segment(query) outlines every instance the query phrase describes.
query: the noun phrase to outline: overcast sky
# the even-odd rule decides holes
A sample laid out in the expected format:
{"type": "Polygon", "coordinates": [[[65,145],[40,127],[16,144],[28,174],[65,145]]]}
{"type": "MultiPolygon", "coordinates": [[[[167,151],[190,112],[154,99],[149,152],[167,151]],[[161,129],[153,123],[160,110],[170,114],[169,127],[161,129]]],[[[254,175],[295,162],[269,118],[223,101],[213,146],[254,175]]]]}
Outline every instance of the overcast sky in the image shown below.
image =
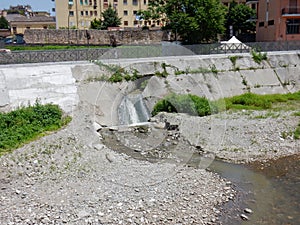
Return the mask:
{"type": "Polygon", "coordinates": [[[46,11],[52,14],[52,8],[56,7],[55,6],[54,2],[51,1],[53,0],[0,0],[0,9],[7,9],[10,7],[8,6],[25,5],[31,5],[33,11],[46,11]]]}

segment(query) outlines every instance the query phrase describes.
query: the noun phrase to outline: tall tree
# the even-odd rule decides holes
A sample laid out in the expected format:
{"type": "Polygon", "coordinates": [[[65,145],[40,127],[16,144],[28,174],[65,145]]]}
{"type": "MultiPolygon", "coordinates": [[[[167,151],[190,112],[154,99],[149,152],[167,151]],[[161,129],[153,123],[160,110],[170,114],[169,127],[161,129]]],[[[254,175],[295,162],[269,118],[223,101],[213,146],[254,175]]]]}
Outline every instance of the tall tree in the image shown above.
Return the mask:
{"type": "Polygon", "coordinates": [[[245,34],[252,33],[255,31],[256,27],[256,23],[253,21],[251,21],[251,18],[255,18],[256,16],[256,11],[248,6],[243,4],[239,4],[237,3],[233,0],[230,4],[230,5],[227,16],[226,25],[227,32],[229,35],[229,27],[232,26],[234,34],[236,35],[241,34],[245,34]]]}
{"type": "Polygon", "coordinates": [[[102,21],[100,18],[99,20],[95,19],[91,22],[91,29],[106,29],[109,27],[119,27],[117,26],[121,25],[121,18],[119,18],[117,12],[110,4],[108,8],[104,11],[101,13],[102,19],[103,17],[102,21]]]}
{"type": "Polygon", "coordinates": [[[9,27],[9,23],[6,19],[5,17],[1,16],[0,19],[0,29],[8,29],[9,27]]]}
{"type": "Polygon", "coordinates": [[[218,0],[161,0],[157,1],[152,1],[148,3],[153,7],[156,7],[161,14],[166,16],[168,27],[178,34],[185,42],[191,43],[210,42],[216,40],[218,34],[222,34],[225,30],[225,20],[226,10],[222,3],[218,0]]]}

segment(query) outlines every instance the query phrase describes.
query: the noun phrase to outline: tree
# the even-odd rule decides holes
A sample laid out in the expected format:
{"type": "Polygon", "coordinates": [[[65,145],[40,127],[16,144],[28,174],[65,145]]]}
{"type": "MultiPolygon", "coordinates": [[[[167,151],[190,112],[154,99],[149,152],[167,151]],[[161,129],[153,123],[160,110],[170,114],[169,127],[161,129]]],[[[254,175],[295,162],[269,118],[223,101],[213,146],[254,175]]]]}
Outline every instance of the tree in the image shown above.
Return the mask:
{"type": "Polygon", "coordinates": [[[104,18],[101,20],[100,18],[99,20],[95,19],[91,22],[91,29],[106,29],[109,27],[119,27],[117,26],[121,25],[121,18],[118,17],[117,11],[112,8],[111,3],[108,8],[100,14],[104,18]]]}
{"type": "Polygon", "coordinates": [[[0,29],[9,29],[9,23],[6,19],[5,17],[1,16],[0,19],[0,29]]]}
{"type": "Polygon", "coordinates": [[[239,4],[237,3],[233,0],[230,4],[230,6],[228,11],[226,23],[227,33],[229,34],[230,31],[229,28],[231,25],[233,28],[234,34],[247,34],[255,32],[256,26],[255,22],[250,20],[251,18],[255,18],[256,16],[256,11],[248,6],[243,4],[239,4]]]}
{"type": "Polygon", "coordinates": [[[210,42],[216,40],[218,34],[222,34],[225,30],[225,21],[226,9],[219,0],[161,0],[157,1],[152,1],[148,3],[153,7],[157,7],[161,14],[166,16],[167,22],[168,23],[167,28],[170,28],[174,32],[178,33],[182,40],[186,42],[191,43],[210,42]]]}
{"type": "Polygon", "coordinates": [[[153,2],[149,1],[148,7],[147,10],[139,10],[138,13],[139,17],[140,15],[140,19],[144,20],[146,22],[145,25],[146,27],[148,22],[149,24],[150,20],[157,20],[163,19],[161,14],[162,10],[161,9],[157,3],[157,1],[153,2]]]}

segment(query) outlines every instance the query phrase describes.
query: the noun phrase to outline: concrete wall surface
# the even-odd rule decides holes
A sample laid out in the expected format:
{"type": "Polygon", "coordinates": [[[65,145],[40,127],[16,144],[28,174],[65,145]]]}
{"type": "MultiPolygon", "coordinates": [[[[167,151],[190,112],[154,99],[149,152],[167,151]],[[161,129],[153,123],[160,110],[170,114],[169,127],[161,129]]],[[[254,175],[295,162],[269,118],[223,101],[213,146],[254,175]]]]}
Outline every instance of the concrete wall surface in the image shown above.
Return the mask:
{"type": "Polygon", "coordinates": [[[33,104],[38,98],[43,103],[51,102],[60,105],[66,113],[71,113],[82,101],[87,103],[94,108],[95,119],[98,123],[108,125],[117,125],[117,109],[123,96],[132,93],[141,93],[146,101],[147,105],[151,109],[157,100],[172,92],[179,93],[189,93],[207,97],[209,99],[217,99],[237,95],[248,92],[263,94],[296,92],[300,90],[300,59],[297,52],[273,52],[267,54],[268,60],[260,63],[254,62],[250,54],[220,55],[173,57],[162,57],[139,59],[123,59],[103,60],[96,63],[86,62],[77,62],[34,64],[0,65],[0,111],[6,111],[22,105],[33,104]],[[110,83],[105,79],[114,72],[113,68],[120,68],[130,74],[137,73],[143,77],[133,82],[110,83]],[[158,76],[162,73],[166,73],[166,77],[158,76]]]}

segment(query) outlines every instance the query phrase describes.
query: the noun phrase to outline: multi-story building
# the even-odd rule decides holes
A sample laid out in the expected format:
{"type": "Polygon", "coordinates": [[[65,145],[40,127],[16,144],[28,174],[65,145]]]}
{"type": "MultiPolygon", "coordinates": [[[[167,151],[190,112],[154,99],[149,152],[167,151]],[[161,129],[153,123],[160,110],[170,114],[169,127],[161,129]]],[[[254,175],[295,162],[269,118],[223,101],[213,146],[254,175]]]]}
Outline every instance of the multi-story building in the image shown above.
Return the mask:
{"type": "Polygon", "coordinates": [[[256,27],[256,41],[281,41],[300,40],[300,0],[255,0],[248,1],[246,2],[255,2],[257,5],[257,15],[258,15],[256,27]]]}
{"type": "Polygon", "coordinates": [[[117,11],[118,15],[121,19],[122,24],[121,25],[122,28],[143,26],[143,21],[140,21],[137,15],[138,10],[147,10],[148,0],[55,0],[56,25],[57,28],[66,28],[87,29],[89,28],[92,20],[101,18],[101,13],[108,8],[109,4],[117,11]]]}
{"type": "Polygon", "coordinates": [[[32,7],[28,5],[22,6],[24,5],[18,5],[16,6],[10,6],[10,8],[9,9],[1,10],[1,15],[2,15],[6,18],[10,25],[10,30],[11,34],[24,34],[24,33],[26,29],[44,29],[55,28],[56,23],[55,21],[55,17],[51,16],[48,12],[39,11],[37,12],[33,12],[31,8],[32,7]]]}

